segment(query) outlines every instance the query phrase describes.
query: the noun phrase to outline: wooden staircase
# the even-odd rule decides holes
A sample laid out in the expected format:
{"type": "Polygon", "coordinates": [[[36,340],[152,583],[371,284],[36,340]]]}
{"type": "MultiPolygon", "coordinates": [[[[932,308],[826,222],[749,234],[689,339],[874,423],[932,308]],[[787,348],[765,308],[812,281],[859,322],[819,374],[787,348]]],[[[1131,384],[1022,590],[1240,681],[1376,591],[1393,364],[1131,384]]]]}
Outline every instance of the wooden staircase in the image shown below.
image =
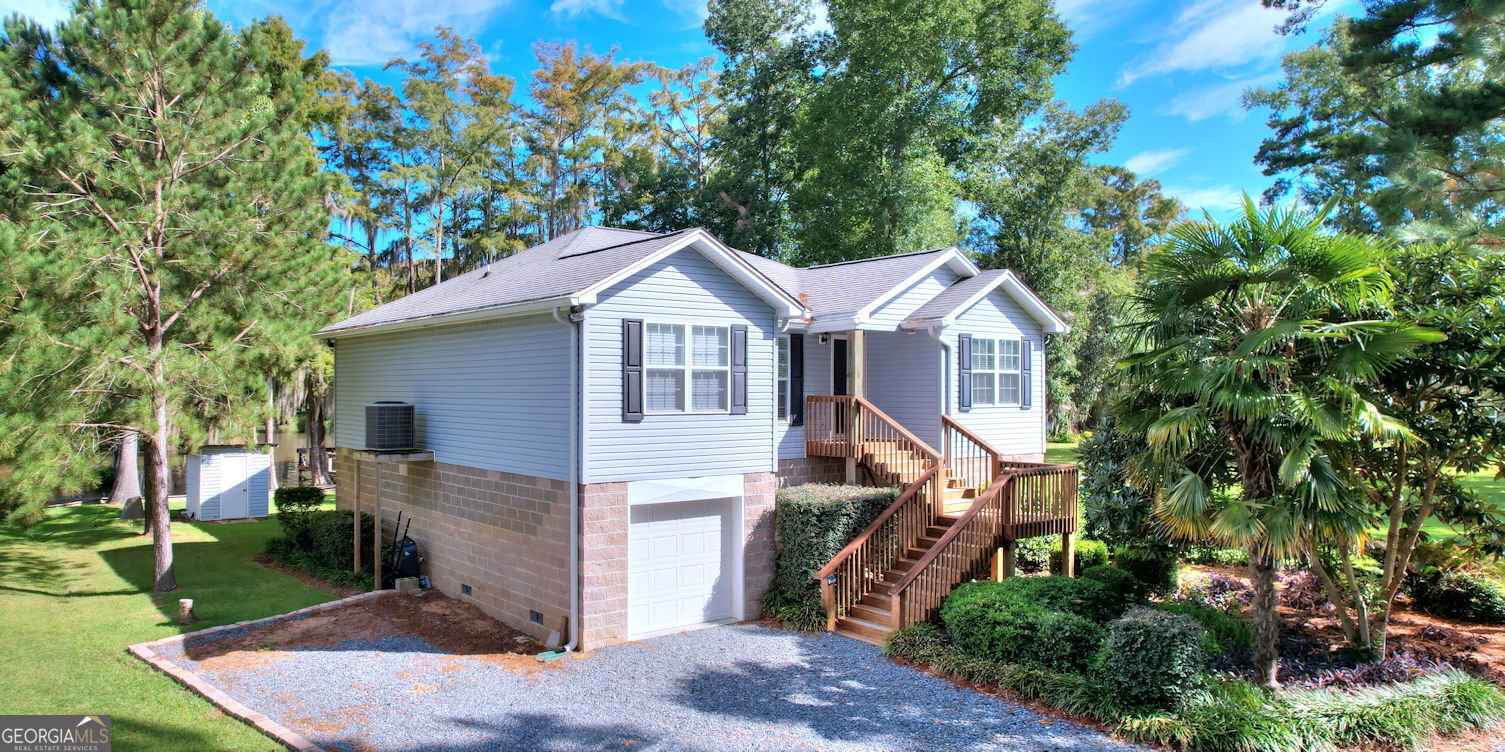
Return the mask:
{"type": "Polygon", "coordinates": [[[995,448],[945,415],[941,451],[930,446],[862,398],[846,396],[808,396],[806,408],[807,455],[852,458],[868,471],[875,484],[899,486],[903,489],[896,501],[816,574],[827,616],[827,630],[880,646],[889,634],[902,626],[934,619],[943,600],[956,585],[973,578],[1005,576],[1011,568],[1013,540],[1059,532],[1068,551],[1076,523],[1076,466],[1006,461],[995,448]]]}

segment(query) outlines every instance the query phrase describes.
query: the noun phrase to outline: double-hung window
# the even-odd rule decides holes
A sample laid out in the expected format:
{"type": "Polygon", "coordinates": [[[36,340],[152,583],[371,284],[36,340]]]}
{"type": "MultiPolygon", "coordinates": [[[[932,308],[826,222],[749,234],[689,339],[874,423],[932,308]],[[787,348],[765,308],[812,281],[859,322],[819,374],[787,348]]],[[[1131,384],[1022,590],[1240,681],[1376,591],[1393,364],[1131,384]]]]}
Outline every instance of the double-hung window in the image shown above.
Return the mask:
{"type": "Polygon", "coordinates": [[[730,378],[730,327],[658,323],[647,323],[645,329],[645,409],[649,413],[702,412],[726,412],[729,408],[730,378]]]}
{"type": "Polygon", "coordinates": [[[776,408],[778,420],[783,421],[788,419],[790,412],[789,408],[790,392],[790,351],[791,339],[789,335],[780,335],[777,340],[776,397],[776,408]]]}
{"type": "Polygon", "coordinates": [[[971,341],[972,363],[972,405],[1019,405],[1021,400],[1021,339],[983,339],[974,337],[971,341]]]}

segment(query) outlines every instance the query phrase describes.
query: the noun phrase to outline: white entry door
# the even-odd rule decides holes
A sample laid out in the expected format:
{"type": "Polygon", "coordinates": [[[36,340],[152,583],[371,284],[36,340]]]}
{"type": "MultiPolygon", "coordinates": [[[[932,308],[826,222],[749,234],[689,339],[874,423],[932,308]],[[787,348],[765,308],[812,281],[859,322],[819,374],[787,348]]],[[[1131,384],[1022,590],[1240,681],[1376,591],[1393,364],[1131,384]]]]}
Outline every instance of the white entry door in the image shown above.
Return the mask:
{"type": "Polygon", "coordinates": [[[636,505],[631,508],[629,532],[628,633],[634,636],[732,618],[733,570],[731,555],[736,548],[731,539],[735,528],[731,514],[740,507],[736,499],[636,505]]]}

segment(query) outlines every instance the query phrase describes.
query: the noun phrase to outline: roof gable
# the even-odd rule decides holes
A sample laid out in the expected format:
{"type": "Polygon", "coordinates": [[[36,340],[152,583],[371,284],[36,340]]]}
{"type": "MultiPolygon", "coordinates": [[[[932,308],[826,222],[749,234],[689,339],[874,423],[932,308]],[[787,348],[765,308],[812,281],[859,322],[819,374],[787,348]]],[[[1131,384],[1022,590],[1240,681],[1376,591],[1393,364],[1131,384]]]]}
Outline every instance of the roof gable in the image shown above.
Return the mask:
{"type": "Polygon", "coordinates": [[[916,310],[901,324],[902,328],[914,330],[932,328],[942,328],[954,324],[958,317],[979,303],[991,293],[1000,289],[1007,294],[1037,321],[1047,333],[1065,333],[1070,329],[1063,319],[1009,270],[989,270],[955,283],[916,310]]]}

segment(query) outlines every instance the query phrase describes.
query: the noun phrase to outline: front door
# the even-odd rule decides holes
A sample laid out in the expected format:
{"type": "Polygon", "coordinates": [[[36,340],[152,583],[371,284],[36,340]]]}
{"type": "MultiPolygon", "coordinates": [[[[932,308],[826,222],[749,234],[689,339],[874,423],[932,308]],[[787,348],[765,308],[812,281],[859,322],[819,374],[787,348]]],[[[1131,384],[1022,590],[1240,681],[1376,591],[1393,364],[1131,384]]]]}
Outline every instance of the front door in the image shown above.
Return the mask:
{"type": "Polygon", "coordinates": [[[849,373],[848,340],[841,338],[833,339],[833,350],[832,395],[843,396],[849,394],[849,373]]]}
{"type": "MultiPolygon", "coordinates": [[[[844,396],[849,394],[849,364],[848,351],[849,343],[847,339],[837,338],[833,340],[832,373],[832,394],[838,396],[844,396]]],[[[834,407],[834,412],[833,416],[838,433],[845,435],[848,422],[845,403],[837,403],[834,407]]]]}

